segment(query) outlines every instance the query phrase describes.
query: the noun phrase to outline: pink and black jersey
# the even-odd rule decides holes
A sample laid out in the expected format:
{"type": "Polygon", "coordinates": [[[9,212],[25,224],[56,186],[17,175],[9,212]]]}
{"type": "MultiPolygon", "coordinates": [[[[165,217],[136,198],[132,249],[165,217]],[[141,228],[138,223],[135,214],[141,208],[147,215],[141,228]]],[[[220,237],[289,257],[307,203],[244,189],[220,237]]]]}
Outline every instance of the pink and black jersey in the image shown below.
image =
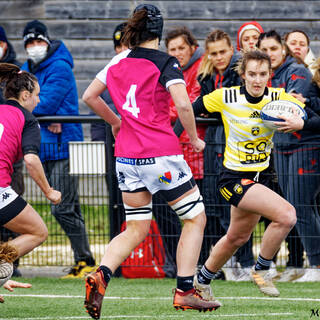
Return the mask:
{"type": "Polygon", "coordinates": [[[185,83],[182,72],[177,59],[163,52],[157,50],[138,47],[132,50],[127,50],[114,57],[111,61],[96,77],[106,85],[115,105],[121,116],[122,121],[120,130],[115,143],[115,156],[131,158],[143,158],[182,154],[178,139],[174,133],[170,124],[169,109],[170,93],[167,91],[170,85],[178,83],[185,83]]]}
{"type": "Polygon", "coordinates": [[[35,117],[30,112],[25,109],[17,102],[13,100],[8,100],[5,105],[0,105],[0,188],[8,187],[11,182],[11,177],[13,170],[12,165],[23,157],[24,154],[31,153],[39,154],[40,145],[40,130],[39,125],[35,117]]]}

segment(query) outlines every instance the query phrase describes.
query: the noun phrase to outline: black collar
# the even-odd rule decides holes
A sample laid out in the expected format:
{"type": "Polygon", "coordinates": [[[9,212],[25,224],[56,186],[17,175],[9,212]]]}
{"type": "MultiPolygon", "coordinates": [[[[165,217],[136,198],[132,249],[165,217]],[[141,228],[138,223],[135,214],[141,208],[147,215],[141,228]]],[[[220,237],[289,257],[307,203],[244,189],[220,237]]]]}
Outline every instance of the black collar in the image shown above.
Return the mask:
{"type": "Polygon", "coordinates": [[[268,95],[268,88],[266,87],[263,95],[259,97],[254,97],[249,94],[246,89],[245,86],[241,86],[240,91],[240,93],[245,95],[246,99],[249,103],[256,104],[260,102],[263,99],[264,95],[268,95]]]}
{"type": "Polygon", "coordinates": [[[6,101],[5,104],[10,105],[17,107],[21,107],[19,108],[23,107],[19,104],[20,103],[15,100],[10,100],[10,99],[6,101]]]}

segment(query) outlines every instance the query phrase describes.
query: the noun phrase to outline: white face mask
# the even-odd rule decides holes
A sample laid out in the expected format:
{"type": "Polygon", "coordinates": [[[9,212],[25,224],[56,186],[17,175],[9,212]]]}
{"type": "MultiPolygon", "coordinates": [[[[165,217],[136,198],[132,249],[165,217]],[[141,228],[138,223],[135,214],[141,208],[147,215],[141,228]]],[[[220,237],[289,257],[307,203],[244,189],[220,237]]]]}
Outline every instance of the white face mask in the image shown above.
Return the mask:
{"type": "Polygon", "coordinates": [[[3,58],[4,54],[4,50],[1,46],[0,48],[0,60],[3,58]]]}
{"type": "Polygon", "coordinates": [[[42,60],[44,59],[47,54],[47,46],[34,46],[26,49],[28,57],[36,64],[42,60]]]}

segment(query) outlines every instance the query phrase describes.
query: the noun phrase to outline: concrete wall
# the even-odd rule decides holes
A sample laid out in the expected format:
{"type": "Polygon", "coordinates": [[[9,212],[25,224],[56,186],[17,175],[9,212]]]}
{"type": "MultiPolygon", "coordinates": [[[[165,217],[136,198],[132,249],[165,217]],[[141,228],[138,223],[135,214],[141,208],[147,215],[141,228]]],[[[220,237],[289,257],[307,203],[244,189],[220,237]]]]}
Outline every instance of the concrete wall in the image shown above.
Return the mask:
{"type": "MultiPolygon", "coordinates": [[[[0,0],[0,24],[5,28],[8,36],[15,48],[21,61],[25,61],[26,57],[24,53],[22,38],[23,28],[28,21],[38,19],[47,24],[51,39],[62,39],[70,50],[74,58],[75,66],[74,70],[78,86],[79,98],[98,71],[103,68],[113,55],[112,33],[116,25],[124,21],[130,14],[137,4],[143,1],[82,1],[44,0],[40,1],[0,0]]],[[[201,44],[209,32],[215,28],[221,28],[229,33],[235,42],[237,31],[240,25],[247,21],[258,20],[266,31],[273,28],[282,34],[294,29],[301,29],[307,32],[311,39],[311,46],[316,56],[320,55],[320,1],[178,1],[155,1],[149,0],[144,2],[156,4],[161,10],[165,18],[164,33],[173,26],[184,25],[189,27],[201,44]]],[[[80,112],[86,114],[88,110],[84,103],[80,100],[80,112]]]]}

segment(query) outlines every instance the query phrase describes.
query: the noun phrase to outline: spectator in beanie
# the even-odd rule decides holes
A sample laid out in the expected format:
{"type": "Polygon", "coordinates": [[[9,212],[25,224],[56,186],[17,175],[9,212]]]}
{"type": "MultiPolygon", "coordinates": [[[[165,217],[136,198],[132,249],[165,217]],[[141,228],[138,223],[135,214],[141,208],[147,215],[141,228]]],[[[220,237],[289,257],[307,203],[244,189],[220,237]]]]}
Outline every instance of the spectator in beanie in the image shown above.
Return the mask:
{"type": "MultiPolygon", "coordinates": [[[[41,147],[40,156],[48,179],[53,187],[61,191],[63,199],[59,205],[51,207],[51,211],[69,238],[74,255],[75,263],[66,278],[81,278],[94,269],[95,261],[91,253],[84,221],[81,213],[78,192],[78,180],[76,176],[69,175],[69,162],[68,141],[83,141],[83,136],[81,124],[69,123],[41,123],[41,147]]],[[[33,111],[34,116],[57,115],[78,115],[78,97],[75,79],[72,71],[73,65],[73,58],[63,42],[58,40],[50,40],[46,26],[37,19],[28,23],[25,27],[23,33],[24,46],[29,59],[23,64],[22,69],[33,73],[38,79],[40,87],[40,102],[33,111]]]]}

